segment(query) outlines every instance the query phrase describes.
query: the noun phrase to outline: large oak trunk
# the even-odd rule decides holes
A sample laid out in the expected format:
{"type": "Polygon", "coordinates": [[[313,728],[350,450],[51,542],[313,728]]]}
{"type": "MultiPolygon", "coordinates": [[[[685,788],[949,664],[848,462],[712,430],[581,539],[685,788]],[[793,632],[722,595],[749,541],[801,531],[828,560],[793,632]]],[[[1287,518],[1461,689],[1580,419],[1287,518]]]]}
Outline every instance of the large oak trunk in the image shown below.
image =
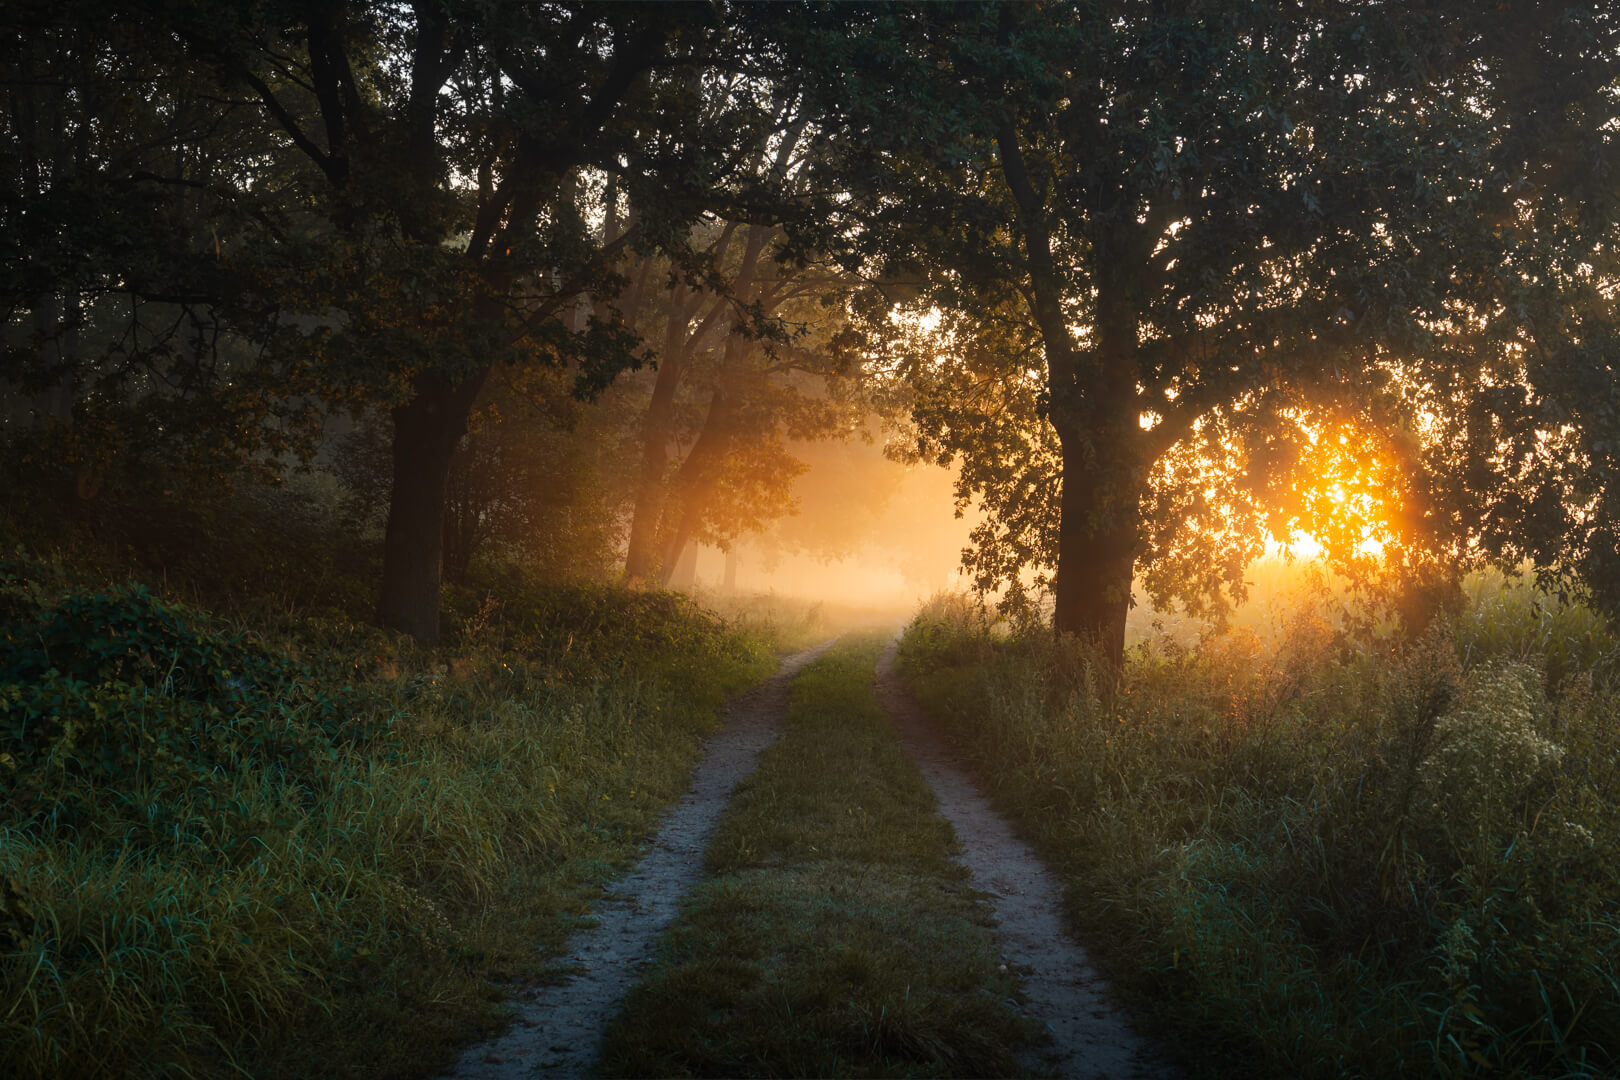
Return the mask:
{"type": "Polygon", "coordinates": [[[1135,400],[1138,323],[1130,298],[1134,295],[1126,244],[1117,229],[1102,229],[1094,239],[1098,269],[1094,346],[1079,351],[1063,303],[1063,285],[1054,257],[1043,189],[1027,167],[1014,124],[1007,118],[996,136],[1004,174],[1014,198],[1028,261],[1030,312],[1040,331],[1047,362],[1050,417],[1062,448],[1061,499],[1054,604],[1054,630],[1059,636],[1072,635],[1091,641],[1118,671],[1122,663],[1145,472],[1142,468],[1135,400]]]}
{"type": "Polygon", "coordinates": [[[1136,496],[1127,468],[1091,451],[1094,444],[1079,432],[1059,432],[1064,448],[1058,550],[1058,572],[1054,590],[1054,630],[1058,635],[1071,634],[1094,644],[1117,670],[1123,663],[1125,629],[1130,602],[1137,539],[1136,496]]]}
{"type": "Polygon", "coordinates": [[[1058,635],[1072,634],[1091,642],[1118,672],[1123,663],[1125,632],[1141,523],[1141,503],[1147,482],[1149,452],[1140,423],[1136,389],[1138,321],[1129,299],[1133,292],[1123,281],[1125,259],[1109,256],[1109,270],[1098,279],[1094,346],[1085,365],[1077,364],[1067,332],[1050,303],[1043,324],[1051,370],[1066,377],[1054,380],[1052,420],[1062,448],[1062,477],[1054,629],[1058,635]]]}
{"type": "Polygon", "coordinates": [[[383,576],[378,615],[381,624],[403,631],[425,645],[438,642],[446,489],[452,456],[486,374],[480,373],[456,384],[435,375],[419,376],[412,400],[394,409],[393,484],[385,536],[383,576]]]}
{"type": "MultiPolygon", "coordinates": [[[[1071,634],[1091,642],[1118,672],[1123,663],[1125,633],[1141,519],[1141,502],[1146,486],[1150,452],[1144,444],[1135,389],[1137,320],[1112,275],[1105,275],[1099,284],[1096,327],[1097,345],[1091,356],[1091,367],[1053,409],[1052,418],[1062,449],[1062,478],[1054,630],[1058,635],[1071,634]]],[[[1062,368],[1079,371],[1065,360],[1062,368]]]]}

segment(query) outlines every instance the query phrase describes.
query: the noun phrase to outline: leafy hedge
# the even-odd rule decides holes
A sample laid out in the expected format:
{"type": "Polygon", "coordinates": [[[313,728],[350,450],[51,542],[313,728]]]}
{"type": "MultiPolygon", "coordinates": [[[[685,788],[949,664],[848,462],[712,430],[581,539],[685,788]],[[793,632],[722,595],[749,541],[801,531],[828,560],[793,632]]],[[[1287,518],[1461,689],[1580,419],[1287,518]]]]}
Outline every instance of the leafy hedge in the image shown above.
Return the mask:
{"type": "Polygon", "coordinates": [[[53,829],[75,831],[95,827],[97,799],[144,800],[152,807],[138,833],[124,832],[125,843],[202,843],[202,835],[251,837],[246,821],[229,821],[231,779],[245,769],[275,769],[283,783],[304,787],[308,798],[329,779],[341,747],[385,738],[395,717],[370,707],[353,687],[327,685],[310,670],[237,634],[210,631],[196,612],[159,600],[137,583],[100,593],[77,592],[0,630],[0,767],[8,776],[10,824],[29,826],[48,818],[53,829]]]}

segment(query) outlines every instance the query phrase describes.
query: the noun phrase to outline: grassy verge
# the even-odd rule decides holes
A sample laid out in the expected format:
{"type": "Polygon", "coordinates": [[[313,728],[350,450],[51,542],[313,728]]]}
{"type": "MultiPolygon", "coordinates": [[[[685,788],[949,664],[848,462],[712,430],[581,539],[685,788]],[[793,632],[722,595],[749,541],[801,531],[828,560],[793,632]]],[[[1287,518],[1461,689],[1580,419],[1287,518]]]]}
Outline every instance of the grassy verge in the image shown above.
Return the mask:
{"type": "Polygon", "coordinates": [[[434,1074],[463,1041],[501,1025],[502,982],[545,977],[546,951],[561,944],[605,879],[628,862],[664,807],[677,798],[719,703],[775,666],[765,646],[679,598],[599,587],[547,588],[507,583],[496,606],[487,591],[450,598],[451,646],[423,651],[334,611],[211,615],[130,586],[83,587],[49,564],[16,556],[0,564],[0,1075],[24,1077],[415,1077],[434,1074]]]}
{"type": "Polygon", "coordinates": [[[1551,612],[1546,599],[1511,590],[1480,599],[1447,630],[1409,647],[1354,643],[1307,617],[1270,645],[1250,634],[1208,639],[1195,650],[1142,650],[1131,656],[1120,692],[1104,704],[1086,660],[1043,634],[1011,639],[992,635],[965,609],[941,602],[924,611],[905,636],[901,663],[916,692],[949,728],[983,782],[1065,880],[1075,927],[1119,988],[1156,1019],[1195,1075],[1298,1077],[1472,1076],[1603,1077],[1620,1070],[1620,715],[1620,695],[1606,680],[1615,644],[1588,614],[1551,612]]]}
{"type": "Polygon", "coordinates": [[[873,665],[883,639],[871,635],[839,643],[796,679],[784,733],[736,795],[706,856],[713,878],[697,891],[664,942],[658,966],[633,993],[607,1035],[604,1071],[610,1075],[867,1076],[1014,1075],[1020,1071],[1008,1050],[1033,1033],[1004,1001],[1016,993],[1014,977],[999,966],[986,912],[966,886],[966,872],[950,860],[954,842],[947,824],[935,814],[933,794],[900,747],[872,694],[873,665]]]}

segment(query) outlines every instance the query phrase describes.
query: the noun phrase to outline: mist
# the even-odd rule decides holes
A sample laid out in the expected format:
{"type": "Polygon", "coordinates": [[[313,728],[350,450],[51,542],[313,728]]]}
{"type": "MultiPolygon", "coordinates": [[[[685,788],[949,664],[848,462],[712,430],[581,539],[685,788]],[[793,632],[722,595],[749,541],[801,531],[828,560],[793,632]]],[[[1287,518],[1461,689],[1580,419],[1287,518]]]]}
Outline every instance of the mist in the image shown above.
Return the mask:
{"type": "Polygon", "coordinates": [[[677,585],[700,594],[767,594],[902,620],[929,596],[966,586],[960,564],[975,518],[971,508],[958,517],[954,492],[957,470],[925,464],[902,464],[885,455],[883,445],[877,439],[844,443],[797,444],[792,451],[807,467],[792,486],[793,511],[762,534],[743,537],[731,545],[731,555],[714,544],[697,547],[688,578],[677,573],[677,585]]]}

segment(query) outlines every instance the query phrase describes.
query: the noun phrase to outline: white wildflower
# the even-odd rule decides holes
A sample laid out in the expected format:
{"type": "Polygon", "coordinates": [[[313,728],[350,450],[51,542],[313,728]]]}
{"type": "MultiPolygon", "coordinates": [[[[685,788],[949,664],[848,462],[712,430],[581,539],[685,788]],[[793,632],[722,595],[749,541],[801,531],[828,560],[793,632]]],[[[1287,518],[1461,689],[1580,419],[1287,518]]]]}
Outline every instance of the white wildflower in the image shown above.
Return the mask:
{"type": "Polygon", "coordinates": [[[1473,675],[1463,706],[1440,720],[1435,727],[1435,747],[1421,768],[1421,778],[1431,811],[1453,832],[1485,829],[1495,832],[1506,826],[1505,813],[1520,804],[1532,785],[1562,759],[1562,748],[1535,729],[1544,706],[1538,672],[1523,664],[1511,663],[1484,668],[1473,675]]]}

